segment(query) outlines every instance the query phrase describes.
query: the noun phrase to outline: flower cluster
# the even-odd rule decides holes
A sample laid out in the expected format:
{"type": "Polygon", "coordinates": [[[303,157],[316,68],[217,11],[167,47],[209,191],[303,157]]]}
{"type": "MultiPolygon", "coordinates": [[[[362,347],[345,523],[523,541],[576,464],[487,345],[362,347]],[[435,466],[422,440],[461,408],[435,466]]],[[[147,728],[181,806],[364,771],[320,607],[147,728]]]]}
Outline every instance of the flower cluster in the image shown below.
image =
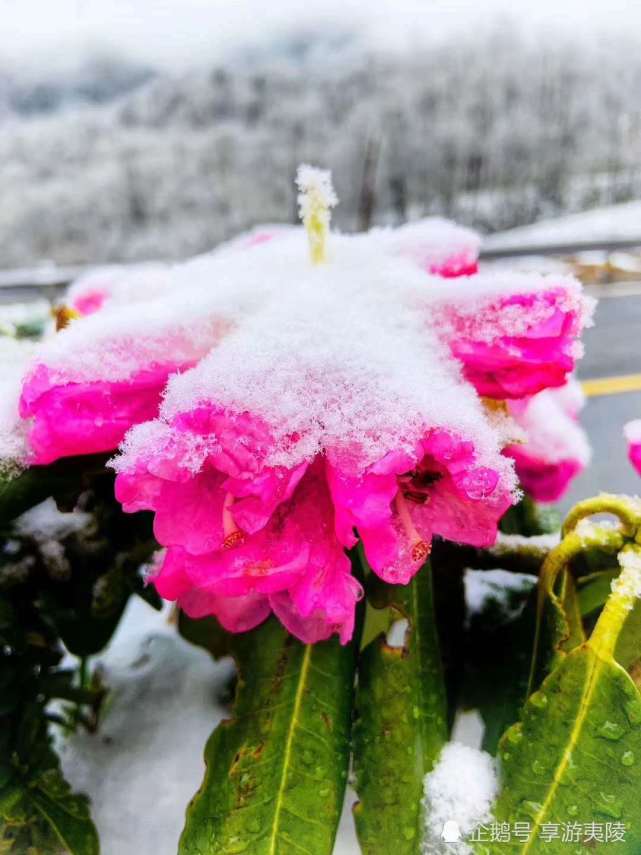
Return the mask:
{"type": "MultiPolygon", "coordinates": [[[[499,519],[519,495],[512,457],[525,474],[524,447],[504,449],[514,434],[514,422],[482,399],[508,400],[517,421],[532,422],[544,389],[564,386],[580,354],[579,337],[593,307],[572,277],[477,272],[478,237],[440,219],[350,236],[329,233],[329,208],[335,201],[327,175],[308,169],[301,174],[301,206],[308,228],[267,226],[186,264],[141,271],[74,287],[74,306],[83,316],[43,344],[24,377],[20,415],[27,422],[30,462],[45,463],[66,455],[121,449],[114,461],[117,497],[126,511],[151,510],[161,551],[151,580],[161,594],[193,616],[214,615],[231,631],[249,630],[273,611],[291,632],[308,643],[337,634],[344,643],[352,636],[356,603],[362,592],[346,552],[360,542],[370,568],[387,582],[406,585],[428,557],[434,535],[480,547],[493,543],[499,519]]],[[[548,497],[559,491],[557,481],[543,490],[548,497]]]]}

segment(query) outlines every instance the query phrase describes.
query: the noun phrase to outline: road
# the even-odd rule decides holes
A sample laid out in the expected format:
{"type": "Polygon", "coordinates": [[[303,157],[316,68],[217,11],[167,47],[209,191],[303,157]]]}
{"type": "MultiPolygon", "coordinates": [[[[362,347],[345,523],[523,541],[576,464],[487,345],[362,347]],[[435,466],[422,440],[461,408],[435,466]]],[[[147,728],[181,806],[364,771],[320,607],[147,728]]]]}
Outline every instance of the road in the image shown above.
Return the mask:
{"type": "MultiPolygon", "coordinates": [[[[567,509],[575,502],[603,490],[636,494],[641,494],[641,478],[627,461],[627,448],[622,436],[622,428],[626,421],[641,417],[641,376],[629,384],[637,387],[632,391],[603,394],[603,389],[589,398],[580,419],[590,437],[594,452],[592,464],[575,482],[569,494],[561,504],[561,509],[567,509]]],[[[603,286],[598,293],[600,298],[595,317],[595,326],[584,333],[585,355],[579,365],[578,374],[580,379],[613,378],[641,373],[641,285],[626,286],[603,286]]],[[[614,383],[606,383],[605,390],[616,388],[614,383]]]]}

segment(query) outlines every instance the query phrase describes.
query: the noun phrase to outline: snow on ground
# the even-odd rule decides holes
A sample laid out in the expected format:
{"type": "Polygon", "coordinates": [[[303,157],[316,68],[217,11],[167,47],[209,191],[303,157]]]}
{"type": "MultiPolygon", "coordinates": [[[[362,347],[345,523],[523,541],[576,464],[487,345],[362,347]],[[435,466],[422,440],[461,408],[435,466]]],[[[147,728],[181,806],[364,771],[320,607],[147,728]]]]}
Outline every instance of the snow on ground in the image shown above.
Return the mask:
{"type": "Polygon", "coordinates": [[[232,673],[229,661],[215,663],[208,654],[182,640],[167,619],[167,612],[157,613],[137,597],[132,599],[110,647],[92,662],[102,664],[110,691],[105,717],[97,734],[77,733],[62,745],[61,756],[64,773],[74,789],[87,793],[91,797],[93,815],[101,838],[101,852],[106,855],[175,855],[187,804],[200,784],[204,773],[203,750],[209,734],[226,713],[217,698],[232,673]]]}
{"type": "Polygon", "coordinates": [[[459,855],[467,855],[473,851],[462,839],[471,834],[478,825],[488,823],[491,818],[491,806],[498,792],[498,781],[494,759],[488,753],[451,741],[444,747],[436,767],[425,779],[426,835],[423,852],[427,855],[444,855],[448,853],[459,855]]]}
{"type": "Polygon", "coordinates": [[[526,245],[558,244],[606,240],[634,240],[638,238],[641,245],[641,201],[632,201],[545,220],[485,237],[483,249],[506,249],[526,245]]]}
{"type": "MultiPolygon", "coordinates": [[[[101,855],[175,855],[184,820],[185,807],[200,785],[204,773],[203,750],[211,731],[228,712],[217,700],[233,672],[229,659],[215,663],[206,652],[185,642],[169,622],[167,609],[159,614],[138,598],[132,598],[110,647],[91,663],[102,665],[110,692],[103,721],[97,735],[78,732],[60,746],[63,771],[74,789],[90,795],[93,815],[101,838],[101,855]]],[[[350,811],[354,794],[349,792],[334,855],[359,855],[350,811]]]]}

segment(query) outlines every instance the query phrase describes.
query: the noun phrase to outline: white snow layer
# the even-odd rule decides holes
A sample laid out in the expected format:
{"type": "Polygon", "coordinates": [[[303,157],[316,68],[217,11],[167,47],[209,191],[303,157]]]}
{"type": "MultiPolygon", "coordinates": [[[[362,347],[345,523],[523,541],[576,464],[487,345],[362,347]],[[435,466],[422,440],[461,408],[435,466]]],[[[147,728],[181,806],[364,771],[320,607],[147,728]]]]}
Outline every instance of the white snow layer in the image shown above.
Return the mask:
{"type": "Polygon", "coordinates": [[[31,508],[16,519],[15,526],[18,533],[24,536],[29,536],[40,542],[63,539],[69,535],[82,530],[90,524],[93,518],[91,514],[77,510],[69,512],[63,512],[58,509],[54,499],[50,497],[39,504],[31,508]]]}
{"type": "MultiPolygon", "coordinates": [[[[537,578],[533,575],[517,573],[498,568],[490,570],[482,570],[466,569],[464,577],[465,599],[468,618],[481,613],[490,601],[498,603],[505,612],[507,617],[511,616],[509,610],[509,594],[513,592],[527,592],[536,584],[537,578]]],[[[516,614],[523,607],[519,604],[516,614]]]]}
{"type": "Polygon", "coordinates": [[[98,294],[104,295],[105,301],[124,304],[149,299],[161,294],[171,286],[171,268],[167,265],[155,263],[143,263],[130,265],[111,265],[91,269],[74,281],[67,290],[66,302],[72,305],[77,301],[98,294]]]}
{"type": "Polygon", "coordinates": [[[443,749],[436,767],[424,779],[425,834],[423,852],[427,855],[467,855],[473,851],[465,840],[479,824],[487,824],[491,819],[491,806],[498,794],[498,781],[495,761],[488,753],[451,741],[443,749]]]}
{"type": "Polygon", "coordinates": [[[641,556],[636,549],[631,549],[620,552],[618,558],[622,570],[619,576],[612,581],[611,586],[613,593],[630,600],[626,605],[630,611],[633,607],[634,600],[641,597],[641,556]]]}
{"type": "Polygon", "coordinates": [[[73,788],[90,795],[92,813],[100,835],[102,855],[175,855],[187,804],[200,785],[204,772],[203,753],[206,740],[214,728],[227,713],[215,698],[233,672],[229,661],[214,663],[208,654],[182,640],[167,619],[168,609],[160,615],[138,598],[132,598],[110,646],[91,663],[101,665],[110,692],[103,721],[97,734],[80,731],[59,745],[63,770],[73,788]]]}
{"type": "Polygon", "coordinates": [[[13,462],[24,459],[26,455],[26,446],[25,427],[20,418],[18,408],[22,379],[28,363],[34,352],[34,344],[28,341],[0,335],[0,363],[2,367],[0,374],[0,474],[13,468],[13,462]]]}
{"type": "MultiPolygon", "coordinates": [[[[562,287],[568,301],[580,300],[580,286],[574,280],[523,275],[458,278],[456,284],[427,275],[408,258],[393,253],[370,235],[329,236],[329,264],[311,266],[303,231],[289,230],[247,252],[216,254],[201,265],[212,279],[208,296],[192,284],[189,272],[183,271],[184,289],[171,303],[169,323],[185,311],[179,307],[198,290],[198,312],[191,312],[189,325],[215,315],[227,327],[214,348],[194,369],[171,377],[161,414],[166,419],[207,402],[235,411],[249,412],[266,420],[275,433],[276,450],[270,464],[294,465],[324,449],[359,448],[360,463],[372,462],[394,448],[410,449],[429,427],[443,427],[471,439],[477,448],[480,463],[506,472],[498,453],[501,437],[491,431],[474,390],[463,380],[441,337],[448,324],[467,323],[476,335],[488,339],[497,334],[496,321],[484,320],[481,309],[506,294],[562,287]],[[297,433],[295,445],[288,438],[297,433]]],[[[501,318],[501,332],[519,334],[524,312],[510,315],[501,318]]],[[[88,336],[77,321],[75,348],[88,336]]],[[[129,439],[129,448],[136,444],[135,430],[129,439]]]]}

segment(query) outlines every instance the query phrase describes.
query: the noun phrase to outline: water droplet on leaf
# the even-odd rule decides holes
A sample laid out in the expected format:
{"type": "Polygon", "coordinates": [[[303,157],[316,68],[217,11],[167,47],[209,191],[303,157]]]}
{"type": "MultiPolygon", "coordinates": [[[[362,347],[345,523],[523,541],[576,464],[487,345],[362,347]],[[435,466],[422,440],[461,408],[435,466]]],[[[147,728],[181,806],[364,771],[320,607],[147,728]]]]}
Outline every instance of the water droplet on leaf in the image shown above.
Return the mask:
{"type": "Polygon", "coordinates": [[[548,702],[547,696],[542,692],[534,692],[530,697],[530,702],[535,708],[540,709],[546,709],[548,702]]]}
{"type": "Polygon", "coordinates": [[[614,794],[600,793],[596,806],[597,811],[605,814],[615,819],[619,819],[622,814],[622,807],[614,794]]]}
{"type": "Polygon", "coordinates": [[[615,741],[619,740],[624,735],[624,728],[615,722],[607,720],[601,727],[598,732],[598,735],[604,738],[615,741]]]}

